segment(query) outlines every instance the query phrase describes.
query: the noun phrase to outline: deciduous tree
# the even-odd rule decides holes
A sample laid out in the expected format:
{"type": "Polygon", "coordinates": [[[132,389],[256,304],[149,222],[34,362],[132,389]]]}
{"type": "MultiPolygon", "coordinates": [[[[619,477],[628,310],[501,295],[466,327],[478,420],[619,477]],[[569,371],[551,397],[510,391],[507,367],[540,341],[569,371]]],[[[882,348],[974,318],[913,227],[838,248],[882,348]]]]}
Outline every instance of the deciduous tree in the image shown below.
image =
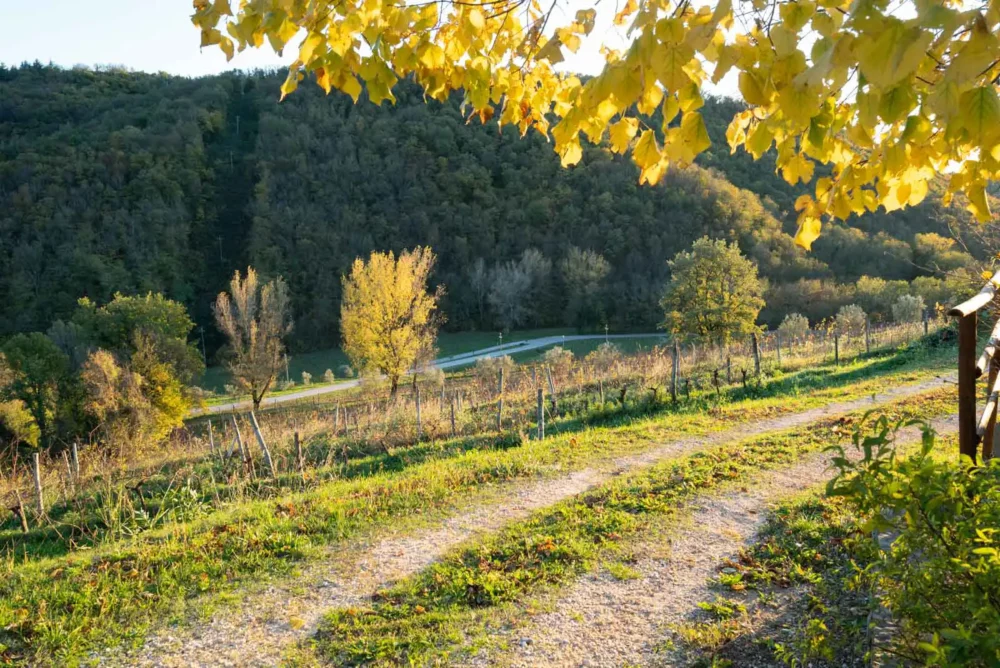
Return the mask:
{"type": "Polygon", "coordinates": [[[261,283],[257,273],[252,267],[248,267],[245,277],[235,272],[230,282],[230,291],[218,294],[214,309],[217,325],[228,340],[228,368],[239,387],[250,393],[254,408],[259,408],[262,399],[270,389],[284,363],[284,338],[292,329],[290,297],[286,284],[280,276],[266,283],[261,283]]]}
{"type": "Polygon", "coordinates": [[[733,338],[747,335],[757,330],[756,319],[765,302],[762,297],[764,289],[753,262],[742,256],[736,244],[728,244],[723,240],[711,240],[706,237],[695,242],[691,250],[680,252],[669,264],[673,275],[661,302],[666,315],[663,326],[676,334],[682,334],[725,345],[733,338]]]}
{"type": "Polygon", "coordinates": [[[394,396],[401,377],[418,362],[431,357],[438,324],[437,304],[444,291],[440,286],[434,292],[428,291],[428,283],[435,259],[433,252],[427,247],[418,247],[410,251],[404,251],[397,257],[392,253],[373,252],[368,260],[356,259],[350,275],[343,278],[343,295],[341,309],[341,329],[343,349],[357,369],[378,371],[389,379],[391,391],[394,396]]]}
{"type": "Polygon", "coordinates": [[[585,4],[572,14],[558,4],[516,1],[366,4],[360,0],[263,1],[234,4],[227,0],[195,0],[193,22],[201,31],[202,45],[217,45],[229,57],[249,47],[290,48],[296,54],[281,92],[287,96],[309,74],[327,92],[337,89],[358,100],[364,87],[371,102],[394,101],[393,88],[401,77],[414,77],[430,98],[444,101],[452,90],[461,89],[472,115],[550,135],[565,166],[582,158],[581,139],[596,142],[608,135],[612,151],[632,154],[643,182],[658,182],[670,164],[689,164],[712,144],[700,112],[703,86],[734,71],[746,108],[736,112],[726,136],[733,151],[742,146],[757,158],[775,146],[777,168],[790,184],[815,182],[811,193],[800,196],[797,241],[807,248],[818,237],[823,216],[845,219],[882,206],[889,211],[922,202],[936,173],[947,181],[947,197],[962,192],[966,207],[984,222],[990,218],[986,184],[1000,177],[1000,38],[1000,11],[994,1],[962,4],[866,2],[794,0],[714,1],[704,5],[670,0],[609,6],[585,4]],[[595,25],[629,26],[624,48],[606,48],[604,70],[587,81],[554,67],[589,41],[595,25]],[[816,162],[830,166],[814,180],[816,162]]]}

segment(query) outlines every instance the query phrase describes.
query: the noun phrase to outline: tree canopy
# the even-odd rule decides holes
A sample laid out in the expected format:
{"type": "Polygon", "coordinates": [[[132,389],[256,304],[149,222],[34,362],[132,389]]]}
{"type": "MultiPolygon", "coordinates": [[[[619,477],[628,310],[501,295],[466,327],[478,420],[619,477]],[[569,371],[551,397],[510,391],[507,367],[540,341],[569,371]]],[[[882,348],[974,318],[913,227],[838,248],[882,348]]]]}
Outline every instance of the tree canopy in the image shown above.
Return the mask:
{"type": "Polygon", "coordinates": [[[732,149],[743,146],[758,159],[774,145],[777,167],[790,184],[815,182],[810,192],[799,196],[797,243],[808,248],[818,236],[823,217],[845,219],[881,206],[890,211],[923,201],[936,174],[947,174],[946,200],[962,192],[968,208],[981,222],[990,218],[986,184],[1000,176],[1000,98],[996,81],[1000,70],[1000,6],[995,2],[891,2],[887,0],[755,0],[735,6],[728,0],[699,5],[683,0],[657,0],[582,7],[570,18],[558,1],[547,5],[520,0],[426,3],[379,2],[375,0],[262,0],[233,7],[230,0],[194,0],[193,22],[201,31],[203,46],[216,45],[229,56],[248,48],[298,49],[281,94],[291,94],[308,73],[328,93],[336,88],[358,101],[364,84],[371,102],[395,101],[393,89],[401,77],[414,77],[428,97],[441,101],[459,89],[471,114],[551,136],[564,166],[578,163],[582,156],[581,138],[597,143],[607,134],[615,153],[631,152],[642,182],[657,183],[670,165],[687,165],[713,145],[701,112],[703,85],[736,71],[745,108],[734,114],[726,135],[732,149]],[[588,81],[556,68],[568,52],[577,52],[598,25],[628,27],[625,49],[603,48],[605,68],[588,81]]]}
{"type": "Polygon", "coordinates": [[[674,333],[697,338],[714,343],[728,344],[732,339],[746,336],[757,331],[756,320],[764,304],[763,289],[755,264],[741,255],[737,245],[705,237],[695,242],[690,251],[681,251],[670,263],[673,275],[661,302],[665,312],[664,326],[674,333]]]}

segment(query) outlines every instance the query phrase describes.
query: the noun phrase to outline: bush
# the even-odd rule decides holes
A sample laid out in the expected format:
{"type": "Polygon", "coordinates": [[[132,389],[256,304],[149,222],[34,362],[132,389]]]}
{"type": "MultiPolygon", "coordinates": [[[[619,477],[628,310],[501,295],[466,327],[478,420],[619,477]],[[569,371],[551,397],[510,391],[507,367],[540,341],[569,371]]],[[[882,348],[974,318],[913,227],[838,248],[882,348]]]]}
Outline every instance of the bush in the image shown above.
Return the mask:
{"type": "Polygon", "coordinates": [[[797,312],[793,312],[786,315],[777,330],[783,335],[793,340],[801,340],[809,333],[809,320],[803,315],[797,312]]]}
{"type": "Polygon", "coordinates": [[[1000,655],[1000,531],[1000,459],[991,460],[987,465],[972,469],[967,459],[960,462],[932,456],[936,440],[932,428],[924,424],[922,448],[913,457],[901,457],[895,447],[896,434],[903,423],[891,424],[883,417],[875,424],[874,433],[866,438],[855,432],[854,447],[864,455],[854,463],[840,447],[840,457],[834,460],[840,471],[828,488],[828,493],[848,498],[864,528],[895,537],[891,549],[878,551],[878,557],[866,570],[876,581],[889,608],[901,622],[892,652],[921,665],[952,666],[995,666],[1000,655]]]}
{"type": "Polygon", "coordinates": [[[426,384],[434,387],[440,389],[445,382],[446,376],[445,372],[441,369],[435,366],[431,366],[420,372],[419,376],[420,380],[426,384]]]}
{"type": "Polygon", "coordinates": [[[835,319],[835,328],[837,333],[843,335],[852,336],[864,333],[867,316],[864,310],[859,305],[853,304],[844,306],[839,309],[835,319]]]}
{"type": "Polygon", "coordinates": [[[507,355],[496,357],[479,358],[476,363],[474,370],[475,376],[482,381],[488,382],[493,379],[498,375],[500,368],[504,369],[505,375],[509,376],[515,365],[511,357],[507,355]]]}
{"type": "Polygon", "coordinates": [[[306,386],[310,385],[312,382],[312,374],[304,370],[301,375],[303,385],[306,386]]]}
{"type": "Polygon", "coordinates": [[[338,369],[339,375],[345,378],[352,378],[356,375],[352,367],[348,365],[341,365],[338,369]]]}
{"type": "Polygon", "coordinates": [[[912,323],[921,321],[925,310],[925,304],[923,298],[919,296],[907,295],[901,295],[892,306],[892,313],[894,321],[898,323],[912,323]]]}
{"type": "Polygon", "coordinates": [[[545,364],[551,367],[554,372],[565,372],[572,365],[574,358],[572,351],[565,349],[560,346],[556,346],[546,351],[543,355],[543,360],[545,364]]]}
{"type": "Polygon", "coordinates": [[[621,350],[614,344],[610,342],[606,342],[599,345],[597,349],[593,351],[586,356],[585,361],[602,371],[606,371],[622,358],[621,350]]]}
{"type": "Polygon", "coordinates": [[[234,396],[239,393],[239,389],[235,385],[229,384],[225,384],[223,389],[226,396],[234,396]]]}
{"type": "Polygon", "coordinates": [[[335,376],[333,371],[328,368],[323,374],[323,379],[324,383],[330,384],[335,382],[335,376]]]}
{"type": "Polygon", "coordinates": [[[277,381],[277,390],[281,391],[293,388],[296,384],[295,381],[287,380],[282,381],[277,381]]]}

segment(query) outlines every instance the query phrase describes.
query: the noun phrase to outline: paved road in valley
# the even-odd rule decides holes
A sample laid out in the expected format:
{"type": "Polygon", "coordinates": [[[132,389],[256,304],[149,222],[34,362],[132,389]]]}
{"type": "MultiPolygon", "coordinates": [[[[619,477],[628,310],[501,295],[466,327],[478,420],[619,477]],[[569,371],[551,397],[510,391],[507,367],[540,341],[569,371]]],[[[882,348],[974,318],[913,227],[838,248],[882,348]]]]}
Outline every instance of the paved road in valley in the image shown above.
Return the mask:
{"type": "MultiPolygon", "coordinates": [[[[650,333],[646,334],[624,334],[558,335],[517,341],[441,358],[435,360],[429,365],[442,369],[447,369],[474,364],[477,360],[524,352],[573,341],[605,339],[667,338],[663,333],[650,333]]],[[[294,392],[268,397],[263,400],[262,405],[268,406],[355,388],[361,383],[357,379],[337,383],[306,388],[294,392]]],[[[209,406],[202,410],[191,411],[191,418],[200,415],[226,413],[249,407],[251,403],[248,399],[209,406]]]]}

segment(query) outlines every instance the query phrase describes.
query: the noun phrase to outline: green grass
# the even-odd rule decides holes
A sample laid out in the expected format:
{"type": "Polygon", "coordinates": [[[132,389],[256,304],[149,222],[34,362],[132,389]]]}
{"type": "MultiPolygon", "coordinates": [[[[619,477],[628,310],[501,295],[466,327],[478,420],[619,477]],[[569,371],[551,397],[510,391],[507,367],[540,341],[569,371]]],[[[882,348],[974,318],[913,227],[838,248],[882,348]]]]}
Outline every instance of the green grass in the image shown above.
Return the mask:
{"type": "MultiPolygon", "coordinates": [[[[491,635],[500,634],[510,618],[528,614],[533,600],[571,582],[601,562],[619,560],[636,538],[652,530],[657,520],[676,515],[685,501],[715,488],[749,481],[759,470],[790,464],[805,454],[821,450],[841,438],[841,420],[829,419],[810,427],[751,438],[736,444],[727,444],[656,465],[546,509],[485,538],[470,542],[419,574],[375,595],[373,605],[334,611],[327,616],[315,640],[315,649],[324,660],[337,665],[397,666],[402,665],[435,665],[461,659],[467,651],[480,647],[491,635]]],[[[884,412],[896,418],[947,414],[954,410],[953,390],[941,390],[932,395],[906,399],[887,407],[884,412]]]]}
{"type": "MultiPolygon", "coordinates": [[[[820,405],[835,400],[862,397],[901,382],[926,377],[945,356],[940,352],[913,348],[893,356],[860,361],[849,367],[785,376],[750,392],[743,400],[711,406],[694,400],[676,407],[641,399],[618,411],[608,407],[567,419],[567,431],[541,442],[520,443],[515,439],[458,439],[423,445],[413,451],[355,462],[343,479],[323,482],[302,492],[275,487],[274,496],[227,505],[185,522],[171,522],[130,539],[95,545],[90,551],[46,553],[44,541],[17,543],[0,565],[0,641],[7,649],[0,656],[19,657],[33,663],[73,664],[90,649],[114,643],[137,644],[155,622],[186,617],[190,610],[212,604],[243,583],[290,575],[303,562],[322,556],[326,545],[340,544],[381,528],[404,529],[452,512],[482,495],[483,484],[553,475],[684,435],[709,433],[723,427],[820,405]]],[[[9,526],[5,537],[12,541],[15,529],[9,526]]]]}

